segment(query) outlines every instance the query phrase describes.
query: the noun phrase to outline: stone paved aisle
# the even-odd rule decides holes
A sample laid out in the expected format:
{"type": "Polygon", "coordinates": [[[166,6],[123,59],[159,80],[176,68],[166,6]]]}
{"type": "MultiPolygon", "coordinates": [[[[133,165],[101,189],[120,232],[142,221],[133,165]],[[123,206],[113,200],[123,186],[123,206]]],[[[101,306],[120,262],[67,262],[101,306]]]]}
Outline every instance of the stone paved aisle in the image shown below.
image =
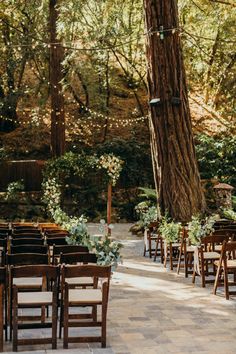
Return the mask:
{"type": "MultiPolygon", "coordinates": [[[[58,341],[58,351],[53,351],[42,348],[19,348],[19,350],[29,350],[23,353],[48,354],[58,353],[105,354],[164,354],[169,353],[182,354],[186,353],[207,354],[236,354],[236,296],[233,300],[227,301],[221,296],[215,296],[211,295],[212,286],[202,289],[198,284],[194,287],[191,283],[191,279],[184,279],[183,275],[178,276],[174,273],[164,269],[161,264],[155,263],[147,258],[142,257],[142,240],[130,235],[128,231],[130,224],[116,225],[112,235],[122,241],[125,246],[123,250],[124,260],[123,265],[119,266],[112,279],[108,316],[108,328],[107,339],[108,345],[106,349],[101,349],[99,343],[87,344],[72,344],[68,350],[62,350],[62,342],[58,341]]],[[[5,350],[10,350],[11,346],[7,345],[5,350]]]]}

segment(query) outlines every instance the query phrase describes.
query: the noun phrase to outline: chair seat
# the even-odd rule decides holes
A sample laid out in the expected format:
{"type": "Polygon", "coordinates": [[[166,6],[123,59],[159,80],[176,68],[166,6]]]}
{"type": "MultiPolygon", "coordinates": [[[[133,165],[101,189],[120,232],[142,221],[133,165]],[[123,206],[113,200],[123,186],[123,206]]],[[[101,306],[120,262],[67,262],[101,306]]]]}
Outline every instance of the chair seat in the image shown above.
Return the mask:
{"type": "Polygon", "coordinates": [[[27,286],[31,287],[38,286],[36,287],[42,286],[42,278],[38,278],[34,277],[33,278],[27,277],[23,277],[19,278],[14,278],[13,280],[13,284],[20,287],[21,286],[27,286]]]}
{"type": "Polygon", "coordinates": [[[181,243],[172,243],[172,248],[175,247],[180,247],[181,245],[181,243]]]}
{"type": "Polygon", "coordinates": [[[218,259],[220,258],[220,254],[216,252],[204,252],[203,255],[204,259],[218,259]]]}
{"type": "Polygon", "coordinates": [[[222,249],[222,245],[215,245],[215,251],[221,251],[222,249]]]}
{"type": "Polygon", "coordinates": [[[67,278],[66,281],[69,285],[78,285],[79,287],[80,283],[82,285],[90,284],[93,285],[93,278],[91,277],[77,277],[73,278],[67,278]]]}
{"type": "Polygon", "coordinates": [[[52,292],[27,292],[23,293],[18,293],[18,304],[21,305],[42,305],[51,304],[52,302],[52,292]]]}
{"type": "MultiPolygon", "coordinates": [[[[227,268],[233,268],[231,269],[235,268],[236,270],[236,259],[234,260],[227,260],[227,268]]],[[[218,268],[219,264],[219,261],[215,261],[214,263],[218,268]]],[[[222,262],[222,267],[224,267],[224,265],[222,262]]]]}
{"type": "Polygon", "coordinates": [[[85,304],[92,303],[97,304],[102,303],[102,293],[100,289],[69,289],[69,303],[87,303],[85,304]]]}
{"type": "Polygon", "coordinates": [[[187,252],[190,253],[194,253],[195,249],[195,247],[193,246],[187,246],[186,249],[187,252]]]}

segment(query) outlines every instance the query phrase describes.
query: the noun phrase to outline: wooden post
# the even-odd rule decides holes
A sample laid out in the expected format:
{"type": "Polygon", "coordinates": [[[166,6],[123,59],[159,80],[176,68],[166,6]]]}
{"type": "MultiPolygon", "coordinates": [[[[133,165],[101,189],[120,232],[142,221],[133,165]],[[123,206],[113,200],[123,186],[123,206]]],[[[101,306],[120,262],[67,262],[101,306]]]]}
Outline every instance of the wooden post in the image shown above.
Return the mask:
{"type": "MultiPolygon", "coordinates": [[[[108,185],[107,203],[107,224],[109,225],[111,222],[111,216],[112,200],[112,185],[110,182],[108,185]]],[[[111,230],[108,226],[108,235],[110,236],[111,234],[111,230]]]]}

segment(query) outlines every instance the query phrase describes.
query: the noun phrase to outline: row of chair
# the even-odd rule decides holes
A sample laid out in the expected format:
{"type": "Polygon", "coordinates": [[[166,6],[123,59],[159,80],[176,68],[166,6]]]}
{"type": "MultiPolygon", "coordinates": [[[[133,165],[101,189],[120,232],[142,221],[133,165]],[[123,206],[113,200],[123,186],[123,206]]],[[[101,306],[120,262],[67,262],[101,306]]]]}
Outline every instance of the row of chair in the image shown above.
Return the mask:
{"type": "Polygon", "coordinates": [[[8,266],[0,268],[0,295],[2,300],[5,296],[5,312],[2,305],[0,311],[0,351],[3,347],[3,313],[5,313],[5,336],[7,340],[7,324],[9,324],[10,330],[10,338],[13,338],[13,350],[17,351],[18,345],[47,343],[51,343],[53,349],[56,348],[57,338],[57,320],[58,308],[60,308],[60,326],[59,335],[61,338],[62,328],[64,328],[63,343],[64,348],[68,348],[68,343],[73,342],[78,342],[101,341],[102,347],[106,347],[106,322],[108,298],[110,275],[111,270],[110,267],[104,267],[95,265],[97,258],[93,253],[78,253],[60,254],[59,265],[49,265],[47,255],[41,254],[18,254],[10,255],[8,266]],[[41,328],[48,327],[52,328],[52,334],[50,338],[40,338],[18,339],[18,332],[20,329],[33,328],[41,328]],[[70,337],[68,333],[68,327],[90,327],[101,326],[101,336],[97,337],[70,337]],[[25,323],[24,320],[29,320],[29,316],[19,316],[18,309],[32,307],[41,307],[41,316],[38,317],[32,316],[36,319],[40,319],[40,323],[25,323]],[[92,308],[92,312],[87,314],[70,315],[69,310],[70,306],[88,306],[92,308]],[[52,322],[45,321],[45,308],[48,312],[48,307],[52,307],[52,322]],[[97,315],[97,306],[102,305],[102,319],[98,322],[97,315]],[[102,278],[102,288],[98,287],[99,283],[97,278],[102,278]]]}
{"type": "Polygon", "coordinates": [[[235,247],[236,225],[233,223],[217,223],[214,227],[215,230],[212,235],[202,238],[200,247],[192,247],[188,238],[188,231],[185,226],[181,231],[180,236],[177,242],[167,244],[163,239],[162,235],[158,231],[158,223],[152,223],[147,231],[144,246],[144,256],[147,252],[148,247],[149,257],[154,256],[154,262],[159,256],[162,263],[166,266],[168,261],[170,262],[170,269],[173,270],[176,266],[178,275],[181,268],[184,268],[185,277],[191,274],[194,284],[196,275],[201,275],[201,283],[204,288],[208,282],[209,283],[215,282],[214,293],[216,293],[217,287],[223,283],[225,288],[225,293],[226,299],[229,299],[229,295],[235,293],[229,290],[229,285],[236,285],[236,266],[235,253],[232,248],[235,247]],[[228,281],[228,274],[234,274],[234,281],[230,283],[228,281]],[[222,271],[222,263],[228,269],[228,273],[222,271]],[[217,270],[220,268],[219,275],[217,277],[217,270]],[[211,279],[213,275],[216,279],[211,279]],[[223,244],[225,245],[223,249],[223,244]],[[230,253],[228,248],[230,248],[230,253]]]}

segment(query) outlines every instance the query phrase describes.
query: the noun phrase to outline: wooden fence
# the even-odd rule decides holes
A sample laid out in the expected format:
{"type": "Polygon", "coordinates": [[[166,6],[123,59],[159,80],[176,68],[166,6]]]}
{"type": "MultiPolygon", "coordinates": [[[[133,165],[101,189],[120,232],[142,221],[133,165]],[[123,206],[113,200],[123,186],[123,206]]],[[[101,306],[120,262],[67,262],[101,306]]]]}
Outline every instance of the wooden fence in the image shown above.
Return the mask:
{"type": "Polygon", "coordinates": [[[42,177],[42,172],[45,162],[46,161],[40,160],[19,160],[17,161],[10,161],[2,162],[0,166],[0,191],[5,191],[9,183],[17,181],[22,179],[25,187],[24,190],[27,191],[38,191],[41,189],[42,177]]]}

